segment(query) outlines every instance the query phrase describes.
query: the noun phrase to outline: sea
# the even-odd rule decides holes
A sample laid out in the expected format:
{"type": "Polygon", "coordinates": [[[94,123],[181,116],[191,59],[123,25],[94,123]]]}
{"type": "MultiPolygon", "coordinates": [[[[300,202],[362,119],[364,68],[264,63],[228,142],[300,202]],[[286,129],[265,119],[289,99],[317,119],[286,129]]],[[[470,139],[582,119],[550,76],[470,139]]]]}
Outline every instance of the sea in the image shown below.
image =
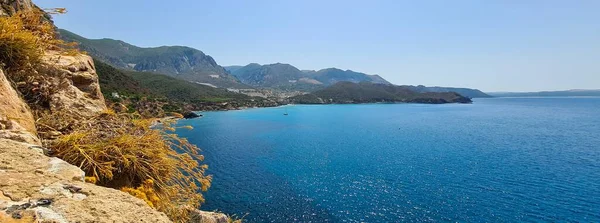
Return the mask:
{"type": "Polygon", "coordinates": [[[211,188],[204,193],[206,201],[200,209],[210,211],[216,210],[242,218],[247,222],[600,222],[600,97],[579,97],[547,98],[496,98],[474,99],[473,104],[441,104],[290,105],[279,107],[213,112],[203,112],[202,118],[179,121],[178,125],[191,125],[193,130],[180,129],[176,132],[201,148],[213,179],[211,188]]]}

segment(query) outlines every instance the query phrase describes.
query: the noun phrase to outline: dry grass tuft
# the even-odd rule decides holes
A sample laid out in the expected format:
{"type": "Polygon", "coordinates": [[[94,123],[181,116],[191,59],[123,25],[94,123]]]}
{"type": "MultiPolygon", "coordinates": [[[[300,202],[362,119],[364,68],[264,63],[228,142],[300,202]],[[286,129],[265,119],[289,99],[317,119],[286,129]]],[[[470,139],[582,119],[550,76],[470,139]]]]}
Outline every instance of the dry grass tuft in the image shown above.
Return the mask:
{"type": "Polygon", "coordinates": [[[86,172],[86,176],[95,178],[98,185],[120,189],[144,200],[150,205],[165,213],[175,221],[184,221],[187,217],[187,211],[181,207],[188,206],[197,207],[205,200],[199,191],[206,191],[211,184],[211,177],[204,174],[208,166],[199,164],[203,159],[197,147],[167,131],[174,130],[173,123],[163,123],[154,129],[150,128],[154,120],[148,119],[138,119],[130,114],[118,114],[108,111],[80,125],[75,131],[58,139],[51,147],[56,156],[72,164],[77,165],[86,172]]]}
{"type": "MultiPolygon", "coordinates": [[[[3,67],[10,73],[25,75],[33,73],[35,65],[40,62],[42,56],[46,50],[54,50],[69,54],[77,52],[73,46],[74,43],[68,43],[56,38],[55,26],[45,17],[44,12],[38,9],[33,9],[26,11],[20,11],[13,15],[9,16],[0,17],[0,61],[3,67]]],[[[13,81],[23,81],[13,78],[13,81]]]]}
{"type": "Polygon", "coordinates": [[[40,61],[44,49],[37,44],[43,41],[43,39],[38,33],[28,29],[29,26],[25,24],[26,20],[24,20],[25,14],[23,13],[19,13],[12,16],[0,17],[0,62],[2,62],[4,67],[11,73],[22,70],[28,66],[40,61]]]}

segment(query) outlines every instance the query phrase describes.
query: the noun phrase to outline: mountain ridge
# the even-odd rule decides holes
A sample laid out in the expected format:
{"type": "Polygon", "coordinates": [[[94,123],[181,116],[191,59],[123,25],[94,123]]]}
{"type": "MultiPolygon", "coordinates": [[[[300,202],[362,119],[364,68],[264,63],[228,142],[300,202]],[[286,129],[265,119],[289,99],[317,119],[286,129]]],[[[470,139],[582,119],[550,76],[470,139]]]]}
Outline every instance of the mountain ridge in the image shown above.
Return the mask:
{"type": "Polygon", "coordinates": [[[97,59],[118,68],[143,72],[150,72],[163,74],[192,82],[203,83],[207,83],[221,87],[247,87],[239,82],[236,78],[230,75],[224,68],[217,64],[216,60],[212,57],[199,50],[185,46],[169,46],[147,47],[139,47],[124,41],[109,38],[95,39],[88,39],[67,30],[59,29],[60,37],[65,41],[78,43],[78,48],[86,52],[97,59]]]}
{"type": "Polygon", "coordinates": [[[370,82],[386,84],[392,84],[378,75],[371,75],[350,70],[344,70],[337,68],[327,68],[316,71],[314,70],[301,70],[290,64],[284,63],[280,63],[266,64],[262,65],[257,63],[251,63],[244,66],[225,66],[224,68],[231,74],[239,79],[243,83],[256,87],[306,91],[318,90],[341,81],[348,81],[357,83],[365,81],[370,82]]]}

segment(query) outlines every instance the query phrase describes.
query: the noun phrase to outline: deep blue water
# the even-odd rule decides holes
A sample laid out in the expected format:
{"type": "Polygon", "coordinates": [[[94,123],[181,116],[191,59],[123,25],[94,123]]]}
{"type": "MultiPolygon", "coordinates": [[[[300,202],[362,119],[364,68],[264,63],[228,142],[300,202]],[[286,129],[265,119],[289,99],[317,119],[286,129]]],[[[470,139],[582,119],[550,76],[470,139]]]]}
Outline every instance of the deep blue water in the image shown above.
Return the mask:
{"type": "Polygon", "coordinates": [[[214,179],[202,210],[216,210],[239,215],[249,214],[244,218],[249,222],[457,222],[565,222],[600,222],[600,98],[495,98],[477,100],[472,104],[427,105],[417,104],[318,105],[287,106],[289,116],[282,115],[285,111],[283,107],[221,112],[205,112],[203,119],[183,120],[179,124],[193,126],[194,130],[182,130],[177,132],[202,148],[214,179]]]}

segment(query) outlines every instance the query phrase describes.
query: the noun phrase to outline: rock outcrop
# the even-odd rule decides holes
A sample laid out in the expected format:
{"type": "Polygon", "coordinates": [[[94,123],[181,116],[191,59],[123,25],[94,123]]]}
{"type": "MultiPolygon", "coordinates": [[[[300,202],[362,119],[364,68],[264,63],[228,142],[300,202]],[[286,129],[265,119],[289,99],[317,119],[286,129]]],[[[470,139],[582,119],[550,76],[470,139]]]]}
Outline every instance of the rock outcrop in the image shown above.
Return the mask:
{"type": "Polygon", "coordinates": [[[10,139],[31,144],[40,144],[40,143],[36,135],[36,129],[33,116],[27,104],[23,102],[16,91],[12,87],[2,70],[0,70],[0,138],[10,139]]]}
{"type": "MultiPolygon", "coordinates": [[[[36,133],[35,121],[30,109],[10,83],[4,72],[0,69],[0,222],[12,222],[19,219],[23,222],[54,222],[58,223],[75,222],[171,222],[166,215],[150,207],[143,201],[124,192],[84,182],[84,171],[60,159],[45,156],[36,133]]],[[[106,109],[93,64],[90,57],[85,55],[65,56],[50,53],[45,58],[44,66],[39,74],[50,78],[50,81],[60,81],[51,92],[50,110],[75,112],[85,118],[96,114],[106,109]]]]}
{"type": "Polygon", "coordinates": [[[228,223],[230,218],[226,215],[222,213],[210,212],[198,210],[194,210],[191,214],[191,218],[190,222],[197,223],[228,223]]]}
{"type": "MultiPolygon", "coordinates": [[[[98,186],[84,182],[84,172],[80,169],[57,158],[48,157],[43,154],[44,149],[39,146],[34,119],[29,108],[12,87],[4,73],[0,69],[0,222],[8,222],[16,219],[27,220],[31,222],[54,222],[58,223],[69,222],[171,222],[166,215],[151,208],[145,202],[126,193],[113,189],[98,186]]],[[[58,90],[53,96],[57,99],[54,109],[74,109],[83,114],[91,115],[105,108],[103,99],[98,92],[97,77],[93,71],[93,64],[81,64],[88,61],[85,56],[63,57],[54,69],[58,71],[68,69],[70,79],[64,80],[66,88],[58,90]]]]}
{"type": "Polygon", "coordinates": [[[0,188],[0,219],[33,219],[37,222],[55,222],[59,223],[68,222],[170,222],[166,215],[151,208],[143,201],[123,192],[83,182],[84,173],[80,169],[57,158],[47,157],[35,150],[28,144],[6,139],[0,139],[0,188]]]}
{"type": "Polygon", "coordinates": [[[49,104],[51,112],[69,112],[75,114],[83,119],[93,116],[107,109],[104,98],[101,92],[97,74],[91,57],[83,54],[70,55],[66,55],[55,52],[47,52],[43,59],[43,65],[39,69],[39,73],[48,77],[53,77],[52,80],[54,88],[51,95],[49,104]]]}
{"type": "Polygon", "coordinates": [[[34,4],[30,1],[32,0],[0,0],[0,16],[11,15],[21,10],[26,10],[30,9],[34,7],[34,4]]]}

